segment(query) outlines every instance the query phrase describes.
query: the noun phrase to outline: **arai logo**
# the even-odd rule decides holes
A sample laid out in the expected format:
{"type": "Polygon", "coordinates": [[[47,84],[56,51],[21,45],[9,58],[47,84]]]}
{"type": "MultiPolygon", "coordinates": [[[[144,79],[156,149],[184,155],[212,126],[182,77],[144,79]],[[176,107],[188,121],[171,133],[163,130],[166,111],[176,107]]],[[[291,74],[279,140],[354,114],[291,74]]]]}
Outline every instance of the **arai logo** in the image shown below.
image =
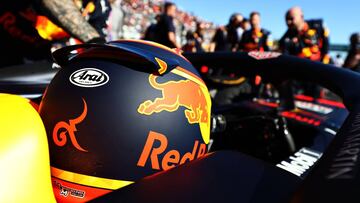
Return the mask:
{"type": "Polygon", "coordinates": [[[79,70],[78,70],[71,74],[69,78],[70,82],[75,85],[77,86],[84,87],[96,87],[101,86],[105,84],[109,81],[109,77],[104,71],[94,68],[84,68],[79,70]]]}

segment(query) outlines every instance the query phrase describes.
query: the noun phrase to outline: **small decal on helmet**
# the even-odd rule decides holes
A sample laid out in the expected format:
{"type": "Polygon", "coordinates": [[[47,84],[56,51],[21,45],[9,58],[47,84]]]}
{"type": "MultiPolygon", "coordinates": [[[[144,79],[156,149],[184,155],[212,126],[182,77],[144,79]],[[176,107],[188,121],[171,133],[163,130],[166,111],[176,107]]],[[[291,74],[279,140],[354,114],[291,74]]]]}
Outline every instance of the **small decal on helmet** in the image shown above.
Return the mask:
{"type": "Polygon", "coordinates": [[[281,54],[282,53],[272,52],[264,52],[256,51],[252,51],[248,53],[248,55],[258,60],[268,59],[275,58],[279,57],[281,54]]]}
{"type": "Polygon", "coordinates": [[[60,196],[62,196],[66,197],[70,196],[78,198],[82,198],[81,199],[85,197],[85,191],[73,189],[74,188],[67,187],[56,181],[54,181],[54,185],[60,190],[60,196]]]}
{"type": "Polygon", "coordinates": [[[81,87],[98,87],[104,85],[109,81],[109,77],[104,71],[94,68],[83,68],[72,73],[69,78],[70,82],[75,85],[81,87]]]}
{"type": "Polygon", "coordinates": [[[53,130],[53,140],[56,145],[61,147],[65,145],[67,141],[67,135],[69,135],[71,142],[75,148],[81,151],[87,152],[87,150],[83,149],[79,144],[76,139],[75,132],[77,131],[76,126],[78,124],[82,122],[85,118],[87,114],[87,105],[85,100],[83,99],[84,108],[83,111],[80,116],[74,119],[70,119],[68,123],[64,121],[59,121],[55,126],[53,130]],[[63,131],[59,130],[63,129],[63,131]]]}

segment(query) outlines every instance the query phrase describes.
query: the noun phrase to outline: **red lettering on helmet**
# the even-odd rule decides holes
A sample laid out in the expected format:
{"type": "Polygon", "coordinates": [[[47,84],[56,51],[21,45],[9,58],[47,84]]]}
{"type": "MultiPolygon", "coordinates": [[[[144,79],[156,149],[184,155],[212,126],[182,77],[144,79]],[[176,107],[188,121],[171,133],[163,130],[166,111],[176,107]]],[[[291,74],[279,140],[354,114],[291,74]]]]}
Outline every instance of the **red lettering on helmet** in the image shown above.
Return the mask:
{"type": "Polygon", "coordinates": [[[195,141],[195,142],[192,153],[189,152],[185,153],[180,162],[180,164],[182,164],[186,162],[186,161],[190,161],[195,159],[196,152],[199,141],[195,141]]]}
{"type": "Polygon", "coordinates": [[[180,159],[180,153],[176,150],[171,150],[167,153],[166,153],[164,157],[162,162],[162,166],[163,170],[167,170],[176,166],[180,159]]]}
{"type": "Polygon", "coordinates": [[[166,148],[168,143],[166,137],[163,135],[162,134],[151,131],[150,131],[145,145],[142,153],[139,160],[137,165],[140,166],[144,167],[147,160],[151,151],[151,156],[150,156],[152,167],[153,169],[157,169],[160,170],[159,162],[158,159],[158,155],[165,151],[166,148]],[[154,145],[155,140],[159,141],[160,142],[160,146],[157,148],[153,148],[152,150],[152,146],[154,145]]]}
{"type": "Polygon", "coordinates": [[[168,141],[166,136],[162,134],[156,132],[150,131],[144,147],[137,164],[136,165],[144,168],[150,156],[150,160],[152,169],[161,170],[167,170],[172,168],[180,164],[182,164],[188,161],[191,161],[202,156],[206,154],[206,145],[203,143],[199,144],[198,140],[195,141],[192,151],[186,153],[181,157],[179,150],[171,150],[165,153],[162,160],[159,159],[159,155],[164,153],[168,145],[168,141]],[[158,148],[153,146],[159,144],[158,148]],[[161,168],[160,167],[160,161],[161,161],[161,168]]]}

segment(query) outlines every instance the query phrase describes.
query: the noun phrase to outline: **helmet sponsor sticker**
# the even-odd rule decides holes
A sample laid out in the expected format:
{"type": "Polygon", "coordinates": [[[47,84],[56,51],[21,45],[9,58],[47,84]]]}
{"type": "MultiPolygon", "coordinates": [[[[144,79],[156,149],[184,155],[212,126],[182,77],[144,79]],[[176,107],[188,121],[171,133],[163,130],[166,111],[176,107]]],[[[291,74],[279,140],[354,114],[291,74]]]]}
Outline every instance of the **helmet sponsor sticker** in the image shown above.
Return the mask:
{"type": "Polygon", "coordinates": [[[79,190],[73,188],[67,187],[63,185],[59,182],[55,180],[54,179],[54,183],[53,184],[58,188],[60,192],[59,191],[60,196],[62,196],[66,197],[70,196],[78,198],[84,198],[85,196],[85,191],[79,190]]]}
{"type": "Polygon", "coordinates": [[[248,55],[258,60],[269,59],[276,58],[280,56],[281,54],[282,53],[272,52],[268,52],[256,51],[252,51],[248,53],[248,55]]]}
{"type": "Polygon", "coordinates": [[[81,87],[87,87],[91,88],[94,87],[98,87],[104,85],[109,81],[109,77],[104,71],[94,68],[83,68],[72,73],[69,78],[70,82],[75,85],[81,87]]]}
{"type": "Polygon", "coordinates": [[[86,185],[83,185],[76,182],[69,182],[58,178],[52,177],[51,176],[52,182],[52,186],[55,197],[58,203],[59,202],[66,202],[79,203],[88,202],[99,197],[109,193],[113,190],[107,189],[99,188],[86,185]]]}

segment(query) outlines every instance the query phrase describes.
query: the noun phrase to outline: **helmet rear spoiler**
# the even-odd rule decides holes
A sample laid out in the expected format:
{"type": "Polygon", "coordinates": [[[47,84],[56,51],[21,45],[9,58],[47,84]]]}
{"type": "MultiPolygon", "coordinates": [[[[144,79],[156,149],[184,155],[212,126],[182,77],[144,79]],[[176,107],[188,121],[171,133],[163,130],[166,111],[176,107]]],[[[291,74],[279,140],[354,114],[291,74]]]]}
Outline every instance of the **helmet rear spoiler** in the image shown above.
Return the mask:
{"type": "Polygon", "coordinates": [[[69,46],[62,48],[57,50],[52,53],[54,61],[62,67],[68,64],[70,61],[75,60],[82,58],[100,59],[109,60],[120,63],[133,64],[129,66],[139,71],[161,75],[165,74],[169,72],[173,69],[180,65],[179,61],[173,58],[169,58],[163,59],[159,58],[154,55],[148,50],[130,44],[114,43],[109,42],[105,44],[84,44],[69,46]]]}

